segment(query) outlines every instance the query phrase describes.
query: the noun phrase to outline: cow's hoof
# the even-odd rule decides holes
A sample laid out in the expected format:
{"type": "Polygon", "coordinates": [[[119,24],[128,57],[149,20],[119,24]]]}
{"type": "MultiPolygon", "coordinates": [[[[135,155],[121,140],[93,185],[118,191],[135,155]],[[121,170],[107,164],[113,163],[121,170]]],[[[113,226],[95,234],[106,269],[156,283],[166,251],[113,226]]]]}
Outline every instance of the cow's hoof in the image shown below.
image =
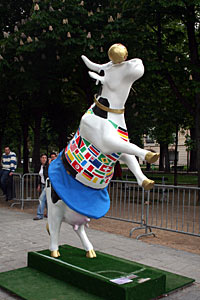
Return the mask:
{"type": "Polygon", "coordinates": [[[49,224],[47,222],[46,227],[46,229],[49,235],[50,235],[49,224]]]}
{"type": "Polygon", "coordinates": [[[145,157],[145,159],[148,163],[152,163],[156,162],[160,155],[159,154],[159,153],[148,152],[145,157]]]}
{"type": "Polygon", "coordinates": [[[149,190],[153,188],[154,187],[154,183],[155,183],[153,180],[147,179],[143,181],[142,186],[144,189],[145,190],[149,190]]]}
{"type": "Polygon", "coordinates": [[[55,251],[51,251],[51,257],[57,258],[60,257],[60,254],[58,250],[53,250],[55,251]]]}
{"type": "Polygon", "coordinates": [[[96,256],[96,254],[94,250],[93,249],[86,252],[86,257],[91,258],[95,258],[96,256]]]}

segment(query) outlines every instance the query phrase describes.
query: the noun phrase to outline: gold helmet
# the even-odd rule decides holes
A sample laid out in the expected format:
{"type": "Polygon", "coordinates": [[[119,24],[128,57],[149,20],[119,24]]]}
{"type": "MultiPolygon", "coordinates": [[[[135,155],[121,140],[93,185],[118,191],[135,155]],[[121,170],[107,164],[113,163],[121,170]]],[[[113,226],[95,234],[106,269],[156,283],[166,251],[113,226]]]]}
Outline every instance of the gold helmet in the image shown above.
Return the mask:
{"type": "Polygon", "coordinates": [[[114,44],[109,48],[108,53],[109,59],[115,64],[120,63],[126,60],[128,55],[128,53],[127,48],[123,45],[119,43],[115,44],[114,44]]]}

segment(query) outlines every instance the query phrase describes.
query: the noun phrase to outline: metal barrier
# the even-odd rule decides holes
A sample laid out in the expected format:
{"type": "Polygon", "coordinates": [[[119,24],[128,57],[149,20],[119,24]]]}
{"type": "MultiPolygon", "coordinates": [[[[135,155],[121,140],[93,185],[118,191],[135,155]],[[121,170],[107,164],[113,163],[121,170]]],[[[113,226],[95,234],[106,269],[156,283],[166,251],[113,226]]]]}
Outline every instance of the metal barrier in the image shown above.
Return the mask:
{"type": "Polygon", "coordinates": [[[13,173],[13,190],[13,195],[15,195],[13,198],[13,200],[18,201],[13,203],[12,203],[11,207],[15,206],[13,205],[21,204],[21,209],[25,208],[24,207],[24,202],[38,201],[39,197],[39,192],[37,191],[38,179],[39,174],[37,173],[28,173],[23,175],[15,173],[14,175],[13,173]]]}
{"type": "MultiPolygon", "coordinates": [[[[129,222],[140,225],[131,229],[130,234],[139,229],[144,229],[146,233],[136,236],[139,238],[144,235],[154,235],[152,228],[160,229],[192,235],[196,236],[200,236],[200,188],[182,186],[162,185],[156,184],[153,190],[145,191],[136,182],[130,181],[124,181],[114,180],[109,184],[108,189],[111,201],[110,209],[106,216],[108,218],[129,222]]],[[[28,173],[23,175],[18,174],[14,174],[14,180],[15,196],[13,205],[21,203],[21,207],[23,210],[25,202],[38,201],[39,197],[39,192],[37,191],[38,179],[38,173],[28,173]]]]}
{"type": "Polygon", "coordinates": [[[12,193],[11,191],[12,197],[12,199],[18,202],[14,202],[11,206],[11,207],[15,205],[16,204],[20,204],[22,196],[21,198],[21,189],[22,185],[21,183],[22,179],[22,175],[19,173],[13,173],[12,188],[12,193]]]}
{"type": "Polygon", "coordinates": [[[200,236],[200,188],[181,186],[160,185],[156,184],[154,188],[150,191],[146,191],[138,186],[136,182],[124,181],[111,181],[109,187],[109,191],[111,202],[111,207],[106,217],[138,224],[141,226],[135,227],[130,231],[130,237],[134,231],[140,229],[145,229],[145,233],[137,236],[137,239],[144,235],[154,235],[151,228],[155,228],[165,230],[197,236],[200,236]]]}
{"type": "Polygon", "coordinates": [[[24,207],[24,202],[37,201],[38,201],[39,197],[39,193],[37,190],[38,182],[38,178],[39,174],[37,173],[27,173],[23,175],[22,182],[22,202],[21,206],[22,210],[24,207]]]}

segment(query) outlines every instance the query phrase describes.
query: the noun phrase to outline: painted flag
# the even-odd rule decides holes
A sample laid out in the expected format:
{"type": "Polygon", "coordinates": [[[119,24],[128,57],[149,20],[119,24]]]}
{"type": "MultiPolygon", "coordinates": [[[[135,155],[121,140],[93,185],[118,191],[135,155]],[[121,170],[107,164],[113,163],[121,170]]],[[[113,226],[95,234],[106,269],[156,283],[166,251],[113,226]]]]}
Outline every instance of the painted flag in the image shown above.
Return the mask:
{"type": "Polygon", "coordinates": [[[78,142],[78,147],[79,149],[83,147],[84,145],[85,147],[85,145],[82,138],[80,136],[79,144],[78,142]]]}
{"type": "Polygon", "coordinates": [[[88,148],[88,149],[94,156],[98,156],[100,153],[100,151],[92,145],[91,144],[88,148]]]}
{"type": "Polygon", "coordinates": [[[110,165],[108,164],[112,161],[111,160],[107,158],[104,154],[100,154],[98,157],[98,161],[99,160],[104,164],[110,165]]]}
{"type": "Polygon", "coordinates": [[[81,165],[84,167],[87,163],[87,161],[85,160],[81,162],[81,165]]]}
{"type": "Polygon", "coordinates": [[[70,144],[70,148],[72,152],[77,148],[77,144],[76,146],[75,141],[70,144]]]}
{"type": "Polygon", "coordinates": [[[93,172],[91,173],[99,178],[103,178],[105,177],[101,175],[96,173],[94,170],[93,172]]]}
{"type": "Polygon", "coordinates": [[[65,153],[67,161],[71,164],[71,163],[74,159],[74,157],[72,155],[70,150],[69,150],[65,153]]]}
{"type": "Polygon", "coordinates": [[[84,172],[82,174],[84,177],[90,181],[93,177],[93,175],[89,172],[86,170],[84,170],[84,172]]]}
{"type": "Polygon", "coordinates": [[[76,139],[76,144],[78,145],[81,137],[79,135],[76,139]]]}
{"type": "Polygon", "coordinates": [[[89,160],[89,162],[93,164],[96,168],[98,168],[102,165],[101,164],[98,160],[93,157],[92,156],[89,160]]]}
{"type": "Polygon", "coordinates": [[[96,177],[91,181],[95,183],[98,181],[98,178],[96,177]]]}
{"type": "Polygon", "coordinates": [[[106,172],[108,166],[104,165],[100,165],[102,166],[98,169],[101,170],[102,172],[106,172]]]}
{"type": "Polygon", "coordinates": [[[110,172],[113,168],[114,167],[110,166],[103,165],[98,169],[101,171],[106,172],[110,172]]]}
{"type": "Polygon", "coordinates": [[[88,161],[89,157],[91,157],[91,155],[88,151],[84,156],[88,161]]]}
{"type": "Polygon", "coordinates": [[[87,140],[83,138],[83,140],[86,146],[87,146],[88,148],[91,143],[87,141],[87,140]]]}
{"type": "Polygon", "coordinates": [[[89,172],[92,172],[94,168],[91,164],[87,169],[89,172]]]}
{"type": "Polygon", "coordinates": [[[100,178],[104,178],[105,174],[105,173],[98,170],[96,170],[92,172],[92,174],[100,178]]]}
{"type": "Polygon", "coordinates": [[[114,153],[110,154],[112,155],[106,155],[107,157],[113,161],[115,161],[120,157],[114,153]]]}
{"type": "Polygon", "coordinates": [[[83,169],[78,163],[79,162],[75,161],[72,163],[72,166],[76,171],[80,173],[83,169]]]}
{"type": "Polygon", "coordinates": [[[82,153],[86,151],[87,149],[84,145],[80,150],[82,153]]]}

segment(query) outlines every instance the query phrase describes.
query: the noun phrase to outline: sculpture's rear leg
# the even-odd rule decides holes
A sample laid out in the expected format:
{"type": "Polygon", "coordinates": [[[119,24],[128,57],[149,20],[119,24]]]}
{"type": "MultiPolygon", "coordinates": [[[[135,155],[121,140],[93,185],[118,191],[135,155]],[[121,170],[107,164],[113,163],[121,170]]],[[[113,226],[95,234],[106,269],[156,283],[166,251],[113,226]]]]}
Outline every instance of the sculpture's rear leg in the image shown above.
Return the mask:
{"type": "Polygon", "coordinates": [[[51,256],[54,257],[59,257],[60,255],[59,250],[58,252],[58,247],[59,241],[58,243],[59,238],[59,234],[61,225],[63,218],[64,212],[62,208],[61,201],[62,200],[60,200],[54,204],[52,201],[51,196],[51,187],[47,187],[46,191],[48,207],[48,226],[50,237],[50,246],[49,248],[51,252],[51,256]]]}

